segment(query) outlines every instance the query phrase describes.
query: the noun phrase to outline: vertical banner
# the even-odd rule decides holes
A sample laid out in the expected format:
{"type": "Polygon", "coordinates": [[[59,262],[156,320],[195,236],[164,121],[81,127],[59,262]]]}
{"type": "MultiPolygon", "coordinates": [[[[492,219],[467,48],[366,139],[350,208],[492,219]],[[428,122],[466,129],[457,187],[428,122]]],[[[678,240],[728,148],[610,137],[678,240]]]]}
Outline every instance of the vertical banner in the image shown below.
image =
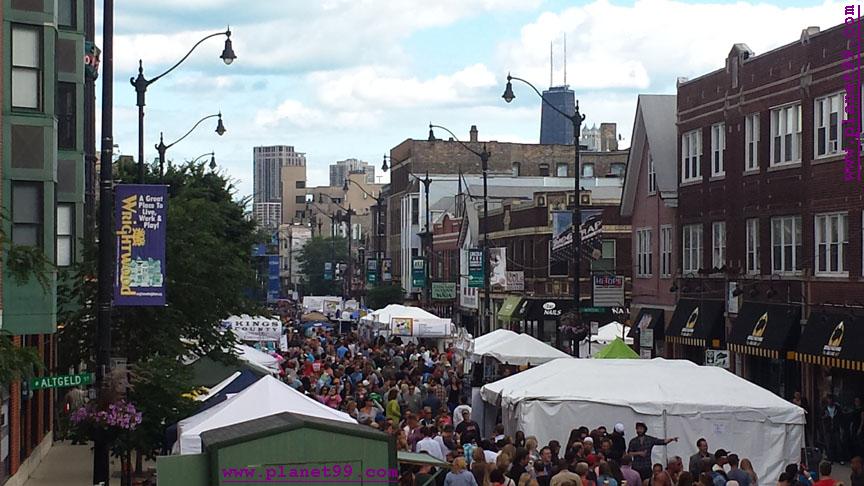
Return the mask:
{"type": "Polygon", "coordinates": [[[332,262],[325,262],[324,265],[324,280],[333,280],[333,267],[332,262]]]}
{"type": "Polygon", "coordinates": [[[582,255],[595,260],[602,258],[602,210],[598,209],[583,210],[581,212],[581,229],[582,255]]]}
{"type": "Polygon", "coordinates": [[[114,306],[162,306],[166,304],[165,274],[167,206],[167,185],[148,185],[122,184],[115,187],[116,258],[114,284],[114,306]]]}
{"type": "Polygon", "coordinates": [[[569,271],[569,264],[574,254],[574,250],[573,241],[574,237],[573,228],[573,213],[570,211],[552,211],[552,219],[553,233],[550,247],[549,266],[549,276],[567,276],[569,271]]]}
{"type": "Polygon", "coordinates": [[[392,259],[388,258],[383,258],[381,264],[381,269],[382,281],[388,283],[392,281],[392,259]]]}
{"type": "Polygon", "coordinates": [[[469,279],[468,286],[471,288],[481,288],[484,286],[483,251],[480,249],[470,249],[468,255],[468,268],[469,272],[468,279],[469,279]]]}
{"type": "Polygon", "coordinates": [[[499,248],[489,248],[490,268],[490,287],[493,292],[503,292],[506,288],[507,277],[506,264],[506,248],[503,247],[499,248]]]}
{"type": "Polygon", "coordinates": [[[268,304],[276,303],[279,300],[281,293],[280,264],[280,258],[278,254],[276,255],[267,255],[268,263],[268,282],[266,298],[268,304]]]}
{"type": "Polygon", "coordinates": [[[367,284],[373,285],[377,283],[378,277],[377,273],[378,269],[377,260],[373,258],[367,259],[366,272],[366,278],[367,284]]]}
{"type": "Polygon", "coordinates": [[[425,258],[421,257],[412,257],[412,287],[421,289],[425,287],[426,277],[426,262],[425,258]]]}

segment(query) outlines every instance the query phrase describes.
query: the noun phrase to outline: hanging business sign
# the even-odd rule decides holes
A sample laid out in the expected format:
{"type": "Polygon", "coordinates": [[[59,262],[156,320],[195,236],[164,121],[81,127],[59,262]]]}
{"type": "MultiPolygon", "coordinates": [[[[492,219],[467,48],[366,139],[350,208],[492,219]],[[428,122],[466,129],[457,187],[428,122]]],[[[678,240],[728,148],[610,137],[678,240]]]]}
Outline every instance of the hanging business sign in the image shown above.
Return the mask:
{"type": "Polygon", "coordinates": [[[468,285],[472,288],[482,288],[484,283],[483,252],[481,249],[470,249],[468,252],[468,285]]]}
{"type": "Polygon", "coordinates": [[[412,260],[412,287],[417,288],[424,288],[426,280],[426,260],[422,257],[413,257],[412,260]]]}
{"type": "Polygon", "coordinates": [[[223,329],[231,330],[240,341],[278,341],[282,334],[282,324],[279,319],[255,316],[242,315],[244,316],[232,316],[222,321],[221,325],[223,329]]]}
{"type": "Polygon", "coordinates": [[[620,307],[624,302],[624,276],[593,275],[593,305],[599,307],[620,307]]]}
{"type": "Polygon", "coordinates": [[[332,262],[325,262],[324,265],[324,280],[333,280],[333,266],[332,262]]]}
{"type": "Polygon", "coordinates": [[[388,283],[392,281],[392,259],[388,258],[383,258],[381,264],[381,269],[382,281],[388,283]]]}
{"type": "Polygon", "coordinates": [[[165,280],[167,204],[167,185],[150,185],[122,184],[115,187],[115,196],[116,260],[114,283],[114,306],[164,306],[166,302],[165,280]]]}
{"type": "Polygon", "coordinates": [[[503,247],[499,248],[489,248],[490,270],[490,287],[493,292],[500,292],[505,290],[507,282],[506,259],[506,248],[503,247]]]}
{"type": "Polygon", "coordinates": [[[431,291],[433,300],[455,300],[456,296],[456,282],[433,282],[431,291]]]}
{"type": "Polygon", "coordinates": [[[378,277],[378,264],[377,260],[373,258],[368,258],[366,264],[366,276],[367,284],[373,285],[377,283],[378,277]]]}
{"type": "Polygon", "coordinates": [[[524,291],[524,271],[506,271],[506,291],[515,291],[519,292],[524,291]]]}

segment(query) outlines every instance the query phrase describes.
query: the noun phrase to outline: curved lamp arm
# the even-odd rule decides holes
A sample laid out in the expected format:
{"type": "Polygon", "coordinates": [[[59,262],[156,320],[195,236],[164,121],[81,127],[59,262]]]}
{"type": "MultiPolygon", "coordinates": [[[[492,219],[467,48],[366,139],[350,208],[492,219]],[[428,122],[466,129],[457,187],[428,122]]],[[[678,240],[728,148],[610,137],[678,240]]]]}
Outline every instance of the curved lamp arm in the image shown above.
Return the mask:
{"type": "MultiPolygon", "coordinates": [[[[181,137],[175,141],[164,147],[167,149],[175,145],[184,139],[188,136],[203,122],[210,118],[219,117],[219,127],[222,127],[222,132],[220,135],[224,132],[224,127],[221,122],[221,111],[217,114],[210,115],[204,117],[197,122],[194,126],[181,137]]],[[[217,131],[218,133],[218,126],[217,131]]]]}
{"type": "Polygon", "coordinates": [[[434,125],[430,123],[429,125],[430,131],[430,140],[435,135],[431,132],[433,128],[439,128],[444,130],[452,136],[456,142],[457,142],[465,149],[479,157],[482,157],[481,153],[474,150],[469,147],[464,143],[450,130],[445,127],[438,125],[434,125]]]}
{"type": "Polygon", "coordinates": [[[533,84],[526,80],[521,78],[512,76],[508,73],[507,79],[508,83],[503,98],[509,103],[516,96],[513,96],[512,91],[511,80],[519,81],[529,86],[542,100],[545,103],[556,112],[572,121],[577,121],[580,123],[585,120],[585,116],[579,113],[578,99],[576,102],[576,113],[573,115],[569,115],[561,110],[546,99],[546,98],[533,84]]]}
{"type": "Polygon", "coordinates": [[[347,212],[350,209],[347,209],[334,201],[334,197],[324,193],[318,193],[322,196],[329,198],[332,204],[336,206],[342,210],[347,212]]]}
{"type": "Polygon", "coordinates": [[[358,187],[363,193],[372,198],[378,203],[380,204],[380,199],[369,192],[365,189],[358,183],[355,181],[348,178],[346,178],[346,184],[344,188],[347,192],[348,184],[349,183],[351,183],[358,187]]]}
{"type": "Polygon", "coordinates": [[[195,163],[202,158],[208,156],[214,156],[215,154],[215,152],[209,152],[211,153],[206,153],[199,156],[194,159],[191,163],[193,164],[195,163]]]}
{"type": "MultiPolygon", "coordinates": [[[[224,35],[230,40],[231,33],[230,28],[224,32],[220,32],[208,35],[200,40],[176,63],[163,73],[149,80],[147,84],[151,84],[170,73],[186,60],[200,44],[211,38],[224,35]]],[[[139,63],[139,73],[141,68],[139,63]]]]}

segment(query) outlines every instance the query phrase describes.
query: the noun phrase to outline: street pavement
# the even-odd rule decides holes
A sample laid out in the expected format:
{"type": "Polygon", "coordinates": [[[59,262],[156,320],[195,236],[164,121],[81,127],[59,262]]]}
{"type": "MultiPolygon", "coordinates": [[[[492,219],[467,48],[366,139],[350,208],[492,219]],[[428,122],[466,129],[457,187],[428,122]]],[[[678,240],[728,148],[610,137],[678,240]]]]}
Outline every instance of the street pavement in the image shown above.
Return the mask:
{"type": "MultiPolygon", "coordinates": [[[[45,458],[36,469],[33,475],[25,482],[23,486],[92,486],[92,471],[93,457],[91,449],[92,444],[82,445],[71,445],[71,441],[59,441],[54,443],[45,458]]],[[[120,485],[120,459],[111,458],[111,485],[120,485]]],[[[151,467],[155,468],[155,462],[144,462],[144,471],[151,467]]]]}

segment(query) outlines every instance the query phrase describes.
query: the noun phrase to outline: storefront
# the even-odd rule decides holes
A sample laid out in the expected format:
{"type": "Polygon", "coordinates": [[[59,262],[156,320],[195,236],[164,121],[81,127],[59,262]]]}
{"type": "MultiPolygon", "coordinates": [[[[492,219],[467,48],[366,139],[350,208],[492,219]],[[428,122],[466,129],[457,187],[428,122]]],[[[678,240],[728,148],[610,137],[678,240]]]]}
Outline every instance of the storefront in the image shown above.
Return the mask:
{"type": "Polygon", "coordinates": [[[514,315],[519,309],[523,299],[518,296],[507,296],[503,302],[497,314],[497,318],[499,322],[499,327],[505,329],[514,330],[518,327],[518,323],[514,322],[518,317],[514,315]]]}
{"type": "Polygon", "coordinates": [[[674,345],[672,358],[687,359],[699,365],[705,364],[705,350],[710,347],[712,349],[722,349],[725,344],[725,328],[723,320],[724,302],[719,300],[695,299],[679,299],[665,335],[666,342],[674,345]]]}
{"type": "Polygon", "coordinates": [[[523,332],[554,346],[560,342],[560,336],[559,332],[561,316],[568,311],[573,308],[573,300],[537,299],[525,299],[518,307],[514,318],[519,319],[520,323],[519,328],[513,331],[523,332]]]}
{"type": "Polygon", "coordinates": [[[662,345],[665,335],[665,311],[659,308],[643,307],[639,311],[628,334],[634,341],[638,348],[646,354],[650,351],[651,357],[641,353],[643,358],[649,358],[662,355],[657,345],[662,345]]]}
{"type": "Polygon", "coordinates": [[[793,358],[799,342],[801,310],[799,306],[745,302],[733,324],[729,339],[729,350],[733,353],[740,355],[743,368],[736,373],[788,400],[792,397],[792,393],[798,389],[800,380],[800,366],[794,361],[786,358],[793,358]]]}

